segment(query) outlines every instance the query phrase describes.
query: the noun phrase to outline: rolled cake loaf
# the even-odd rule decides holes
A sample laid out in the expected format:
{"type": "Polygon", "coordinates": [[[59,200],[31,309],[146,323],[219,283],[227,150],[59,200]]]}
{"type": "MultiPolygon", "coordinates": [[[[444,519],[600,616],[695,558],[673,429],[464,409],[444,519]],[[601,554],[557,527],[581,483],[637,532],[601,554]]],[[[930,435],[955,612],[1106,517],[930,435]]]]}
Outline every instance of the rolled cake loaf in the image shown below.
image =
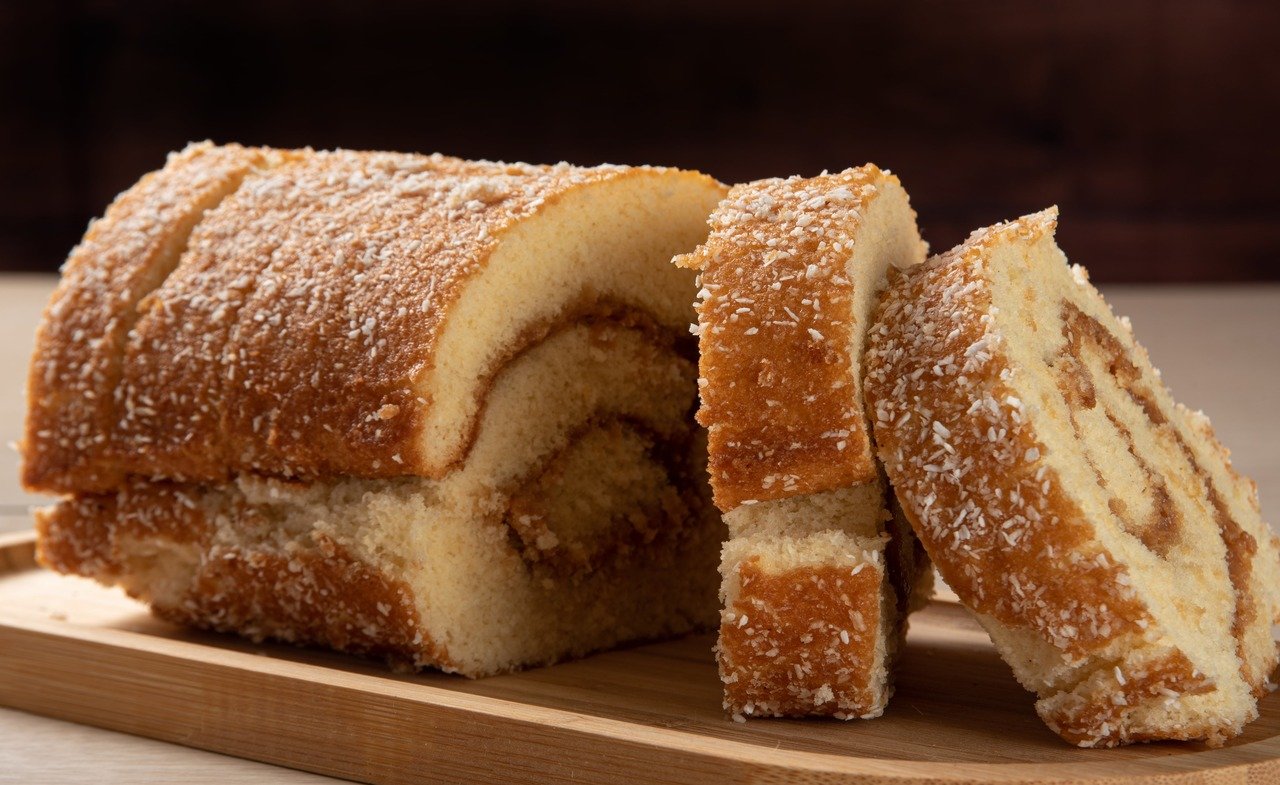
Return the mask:
{"type": "Polygon", "coordinates": [[[285,151],[202,145],[191,146],[117,199],[72,253],[39,333],[30,379],[24,479],[30,489],[67,495],[38,516],[40,558],[51,568],[122,586],[167,618],[201,627],[326,646],[477,676],[574,656],[629,640],[676,634],[715,623],[715,553],[723,532],[704,479],[705,447],[693,421],[696,368],[687,334],[694,275],[668,264],[672,255],[696,246],[724,188],[705,175],[658,168],[535,166],[384,153],[285,151]]]}
{"type": "Polygon", "coordinates": [[[1057,212],[1053,209],[976,232],[963,244],[890,282],[869,339],[866,390],[879,451],[902,506],[944,579],[980,620],[1022,684],[1038,694],[1037,711],[1062,738],[1085,747],[1164,739],[1200,739],[1219,745],[1257,716],[1256,699],[1265,692],[1278,655],[1270,631],[1280,609],[1280,547],[1260,516],[1255,485],[1235,472],[1204,416],[1174,403],[1126,320],[1115,318],[1080,266],[1070,267],[1054,241],[1057,212]]]}
{"type": "Polygon", "coordinates": [[[708,428],[710,479],[731,534],[721,558],[723,612],[717,649],[726,707],[735,717],[829,715],[845,719],[880,715],[891,692],[890,663],[904,633],[907,608],[927,595],[931,574],[906,525],[902,537],[890,537],[885,483],[874,456],[862,403],[861,365],[865,331],[887,267],[918,264],[926,254],[906,194],[895,177],[871,165],[809,179],[766,180],[734,187],[709,221],[713,231],[705,244],[676,262],[701,271],[699,315],[701,422],[708,428]]]}

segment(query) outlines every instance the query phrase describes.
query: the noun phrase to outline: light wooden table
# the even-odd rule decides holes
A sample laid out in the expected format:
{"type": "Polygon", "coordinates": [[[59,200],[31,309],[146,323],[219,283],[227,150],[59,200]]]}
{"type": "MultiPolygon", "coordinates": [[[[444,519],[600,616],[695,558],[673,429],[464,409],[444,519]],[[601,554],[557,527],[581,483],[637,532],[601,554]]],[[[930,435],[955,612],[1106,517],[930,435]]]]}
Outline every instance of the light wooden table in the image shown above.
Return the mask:
{"type": "MultiPolygon", "coordinates": [[[[1280,419],[1271,412],[1280,380],[1280,285],[1238,287],[1108,287],[1104,290],[1118,313],[1129,314],[1140,337],[1180,401],[1208,412],[1222,441],[1232,448],[1235,465],[1258,482],[1264,506],[1274,524],[1280,521],[1275,511],[1280,495],[1280,419]]],[[[52,783],[165,781],[191,783],[281,783],[333,781],[326,778],[149,740],[0,709],[0,782],[39,782],[52,783]]],[[[26,365],[36,322],[55,280],[50,276],[9,276],[0,277],[0,442],[7,446],[20,438],[26,365]]],[[[22,491],[17,481],[18,455],[6,446],[0,455],[0,532],[29,528],[27,508],[41,499],[22,491]]]]}

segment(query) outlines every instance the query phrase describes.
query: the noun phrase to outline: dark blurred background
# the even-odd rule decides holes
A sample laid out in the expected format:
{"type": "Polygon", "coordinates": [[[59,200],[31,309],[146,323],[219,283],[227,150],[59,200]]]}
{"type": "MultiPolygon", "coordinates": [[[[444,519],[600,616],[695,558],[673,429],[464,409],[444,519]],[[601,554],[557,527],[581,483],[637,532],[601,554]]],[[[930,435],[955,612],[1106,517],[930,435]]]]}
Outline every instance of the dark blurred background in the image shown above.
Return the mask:
{"type": "Polygon", "coordinates": [[[876,162],[901,174],[935,251],[957,243],[972,228],[1056,203],[1064,210],[1059,240],[1102,281],[1280,280],[1280,133],[1280,3],[1134,0],[1029,2],[609,2],[299,3],[260,2],[3,2],[0,18],[0,269],[53,270],[109,199],[190,139],[273,145],[389,149],[544,162],[661,163],[701,169],[729,182],[876,162]]]}

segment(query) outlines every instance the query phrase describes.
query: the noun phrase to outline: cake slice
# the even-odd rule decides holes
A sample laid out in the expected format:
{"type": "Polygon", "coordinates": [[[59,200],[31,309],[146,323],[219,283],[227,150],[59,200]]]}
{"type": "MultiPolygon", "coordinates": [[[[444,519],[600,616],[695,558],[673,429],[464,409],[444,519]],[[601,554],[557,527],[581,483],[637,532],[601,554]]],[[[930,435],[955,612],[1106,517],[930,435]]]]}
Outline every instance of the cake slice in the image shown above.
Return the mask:
{"type": "Polygon", "coordinates": [[[730,532],[721,560],[723,610],[717,651],[727,710],[735,717],[825,715],[846,719],[880,715],[891,692],[891,662],[903,636],[908,609],[926,595],[931,574],[906,526],[901,537],[889,536],[890,515],[884,479],[875,459],[862,403],[861,365],[864,339],[875,298],[889,266],[907,267],[923,260],[925,253],[906,194],[895,177],[871,165],[808,179],[767,180],[735,186],[711,218],[708,242],[676,263],[699,270],[700,422],[708,428],[710,481],[730,532]]]}
{"type": "Polygon", "coordinates": [[[1280,544],[1261,520],[1255,485],[1235,471],[1204,416],[1175,404],[1126,320],[1115,318],[1080,266],[1070,267],[1054,240],[1057,211],[1052,209],[973,233],[965,243],[890,281],[869,339],[866,386],[879,452],[907,516],[945,581],[977,616],[1023,686],[1038,693],[1037,712],[1055,732],[1081,747],[1166,739],[1201,740],[1219,746],[1253,720],[1278,658],[1270,629],[1280,611],[1280,544]]]}
{"type": "Polygon", "coordinates": [[[705,442],[693,419],[696,397],[695,347],[686,334],[694,274],[669,265],[670,256],[698,245],[724,188],[704,175],[659,168],[536,166],[387,153],[279,151],[196,145],[119,197],[74,253],[41,327],[31,371],[24,479],[29,488],[65,497],[38,515],[40,559],[51,568],[122,586],[164,617],[199,627],[331,647],[476,676],[551,662],[632,640],[680,634],[715,622],[715,562],[723,529],[705,481],[705,442]]]}

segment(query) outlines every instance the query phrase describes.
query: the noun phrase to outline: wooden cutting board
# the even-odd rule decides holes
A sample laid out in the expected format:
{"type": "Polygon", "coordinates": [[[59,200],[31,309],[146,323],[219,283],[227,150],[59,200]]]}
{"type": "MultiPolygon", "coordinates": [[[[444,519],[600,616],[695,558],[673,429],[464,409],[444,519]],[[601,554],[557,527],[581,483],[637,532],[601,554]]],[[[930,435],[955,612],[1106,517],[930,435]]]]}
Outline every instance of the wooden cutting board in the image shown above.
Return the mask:
{"type": "Polygon", "coordinates": [[[152,618],[143,606],[86,580],[57,576],[36,567],[31,534],[0,538],[0,705],[319,773],[376,783],[423,781],[476,782],[709,783],[713,782],[932,783],[1280,783],[1280,696],[1269,696],[1246,734],[1220,750],[1197,744],[1151,744],[1113,750],[1079,750],[1063,743],[1039,722],[1025,693],[962,607],[941,601],[914,617],[895,696],[883,718],[872,721],[758,720],[736,725],[723,714],[709,635],[625,649],[558,666],[476,681],[441,674],[395,675],[373,663],[340,655],[183,630],[152,618]]]}

